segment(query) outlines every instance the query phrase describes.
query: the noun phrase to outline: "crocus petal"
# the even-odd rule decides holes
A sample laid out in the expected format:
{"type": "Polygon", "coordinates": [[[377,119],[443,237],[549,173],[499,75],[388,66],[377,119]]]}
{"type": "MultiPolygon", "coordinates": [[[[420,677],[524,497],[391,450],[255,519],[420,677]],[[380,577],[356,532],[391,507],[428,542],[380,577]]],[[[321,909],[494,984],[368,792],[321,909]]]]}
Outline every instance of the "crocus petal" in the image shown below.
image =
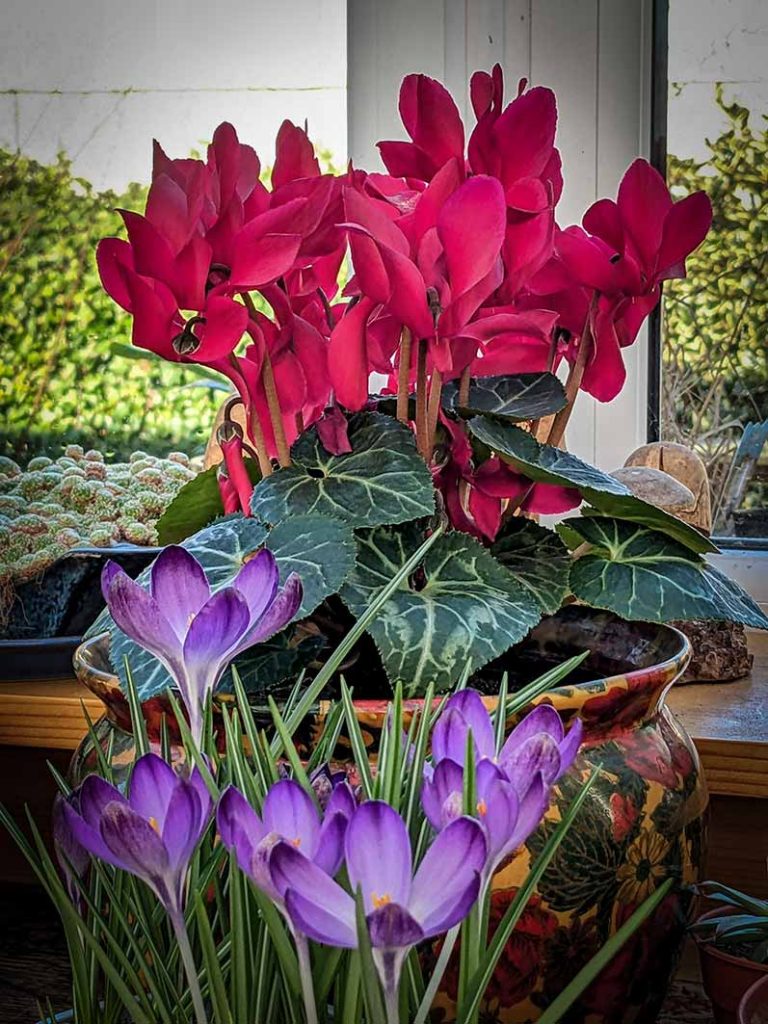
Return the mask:
{"type": "Polygon", "coordinates": [[[130,872],[145,880],[156,888],[168,877],[170,867],[168,855],[162,840],[150,823],[139,815],[124,803],[114,802],[107,805],[102,814],[100,829],[105,844],[130,872]]]}
{"type": "Polygon", "coordinates": [[[517,792],[512,784],[502,779],[496,779],[486,789],[479,807],[480,820],[486,831],[489,849],[489,865],[492,870],[497,866],[501,858],[510,852],[510,837],[514,835],[519,813],[520,802],[517,792]]]}
{"type": "Polygon", "coordinates": [[[148,753],[140,758],[135,764],[130,781],[130,804],[136,812],[146,819],[155,819],[161,834],[163,832],[167,807],[180,782],[179,778],[169,764],[156,754],[148,753]]]}
{"type": "Polygon", "coordinates": [[[253,625],[237,645],[232,656],[243,651],[253,645],[264,641],[286,626],[295,616],[299,610],[303,595],[303,589],[300,577],[295,573],[291,573],[286,580],[284,585],[262,617],[253,625]]]}
{"type": "Polygon", "coordinates": [[[441,831],[425,855],[413,880],[412,897],[406,905],[428,936],[445,931],[464,916],[465,910],[456,917],[457,910],[463,909],[467,890],[472,888],[477,876],[484,868],[487,855],[487,842],[482,828],[478,822],[468,817],[461,817],[452,822],[441,831]]]}
{"type": "Polygon", "coordinates": [[[544,732],[528,738],[510,754],[503,764],[503,770],[508,779],[514,784],[520,794],[525,793],[535,775],[540,773],[547,785],[560,775],[560,756],[558,746],[554,739],[544,732]]]}
{"type": "Polygon", "coordinates": [[[336,874],[342,862],[344,854],[344,840],[349,819],[344,813],[336,812],[325,816],[318,836],[316,848],[312,857],[313,861],[331,876],[336,874]]]}
{"type": "Polygon", "coordinates": [[[279,580],[279,573],[274,555],[266,547],[253,557],[248,559],[232,582],[232,587],[243,596],[248,607],[251,625],[259,619],[275,597],[279,580]]]}
{"type": "Polygon", "coordinates": [[[181,652],[181,645],[175,631],[161,610],[157,600],[123,572],[112,576],[110,580],[108,593],[105,595],[110,612],[119,628],[131,638],[167,663],[177,663],[181,652]]]}
{"type": "Polygon", "coordinates": [[[425,815],[434,829],[438,831],[462,813],[461,799],[455,800],[456,793],[461,798],[463,791],[463,769],[458,763],[448,757],[437,763],[431,779],[426,780],[422,788],[421,800],[425,815]]]}
{"type": "Polygon", "coordinates": [[[182,643],[187,631],[191,615],[195,615],[210,598],[210,588],[203,568],[194,556],[181,546],[169,545],[156,557],[150,572],[150,593],[182,643]]]}
{"type": "Polygon", "coordinates": [[[514,829],[507,841],[504,855],[508,856],[521,846],[536,829],[543,819],[550,803],[550,791],[539,773],[532,781],[527,791],[520,801],[517,819],[514,829]]]}
{"type": "Polygon", "coordinates": [[[366,918],[371,942],[374,948],[394,949],[410,947],[419,943],[425,938],[425,932],[409,911],[396,903],[388,903],[369,914],[366,918]]]}
{"type": "Polygon", "coordinates": [[[71,837],[71,843],[78,845],[90,855],[119,868],[124,868],[123,862],[113,854],[102,838],[98,825],[94,827],[86,822],[67,801],[58,806],[65,827],[71,837]]]}
{"type": "MultiPolygon", "coordinates": [[[[495,734],[489,713],[477,691],[467,688],[453,695],[447,702],[444,714],[451,712],[459,712],[464,722],[464,743],[466,747],[466,732],[471,729],[475,746],[479,756],[492,758],[495,754],[495,734]]],[[[464,764],[464,757],[457,757],[447,749],[442,753],[443,737],[439,720],[433,732],[432,744],[435,760],[440,761],[444,755],[451,757],[460,764],[464,764]]],[[[456,741],[457,737],[451,735],[454,731],[452,726],[446,738],[453,745],[456,741]]]]}
{"type": "Polygon", "coordinates": [[[272,881],[277,892],[283,896],[289,916],[298,930],[316,941],[330,945],[352,948],[357,946],[354,900],[319,867],[288,843],[280,842],[273,848],[269,864],[272,881]]]}
{"type": "Polygon", "coordinates": [[[231,587],[226,587],[211,596],[191,621],[183,647],[183,657],[192,675],[192,666],[198,663],[214,663],[220,661],[233,649],[248,627],[250,618],[247,604],[240,592],[231,587]]]}
{"type": "Polygon", "coordinates": [[[286,779],[277,782],[270,789],[265,799],[262,810],[263,823],[268,831],[273,831],[292,844],[309,858],[313,857],[317,843],[320,826],[319,814],[313,800],[299,784],[293,780],[286,779]]]}
{"type": "Polygon", "coordinates": [[[524,717],[520,723],[512,730],[503,746],[498,758],[502,764],[512,752],[529,738],[540,733],[546,733],[552,736],[555,742],[559,743],[564,734],[563,724],[559,714],[551,704],[540,704],[524,717]]]}
{"type": "Polygon", "coordinates": [[[250,874],[252,861],[255,848],[266,834],[267,830],[260,818],[242,794],[234,786],[229,786],[221,796],[218,804],[216,818],[218,831],[225,846],[236,853],[239,866],[246,874],[250,874]]]}
{"type": "Polygon", "coordinates": [[[381,801],[371,800],[360,806],[348,826],[345,843],[347,869],[353,889],[361,888],[366,912],[370,913],[382,899],[408,906],[411,887],[411,871],[412,861],[410,840],[403,820],[391,806],[381,801]]]}
{"type": "Polygon", "coordinates": [[[583,738],[583,723],[581,719],[577,718],[559,745],[560,759],[560,772],[558,778],[562,776],[572,764],[576,757],[583,738]]]}
{"type": "Polygon", "coordinates": [[[347,819],[351,818],[356,811],[358,806],[352,788],[348,782],[344,781],[334,786],[325,809],[326,817],[337,813],[342,813],[347,819]]]}
{"type": "Polygon", "coordinates": [[[500,252],[506,229],[506,205],[502,188],[496,179],[486,176],[475,176],[464,183],[444,204],[437,219],[437,230],[443,244],[453,299],[465,293],[489,273],[500,252]]]}
{"type": "Polygon", "coordinates": [[[207,824],[207,818],[195,787],[188,782],[179,779],[173,795],[167,807],[164,824],[161,828],[161,836],[168,856],[171,869],[177,871],[185,868],[207,824]]]}

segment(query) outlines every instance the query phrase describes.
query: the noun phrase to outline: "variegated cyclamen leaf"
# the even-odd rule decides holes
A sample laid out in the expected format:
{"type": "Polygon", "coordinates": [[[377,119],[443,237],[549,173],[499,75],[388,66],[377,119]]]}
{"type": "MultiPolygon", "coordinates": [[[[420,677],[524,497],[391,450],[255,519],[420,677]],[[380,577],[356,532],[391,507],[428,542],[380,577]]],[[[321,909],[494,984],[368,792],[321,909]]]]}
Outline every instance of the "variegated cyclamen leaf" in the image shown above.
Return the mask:
{"type": "MultiPolygon", "coordinates": [[[[446,691],[468,665],[474,672],[524,637],[542,616],[529,591],[478,542],[463,533],[454,532],[440,538],[429,551],[420,570],[392,596],[369,627],[392,685],[401,680],[408,696],[422,696],[429,682],[434,682],[438,692],[446,691]]],[[[414,525],[397,530],[383,528],[358,532],[358,563],[341,590],[341,596],[354,615],[360,615],[424,539],[414,525]]]]}
{"type": "MultiPolygon", "coordinates": [[[[275,554],[282,584],[292,571],[301,575],[304,593],[297,619],[305,617],[325,598],[337,591],[353,566],[356,546],[351,528],[340,520],[321,515],[296,515],[272,529],[263,522],[237,514],[220,520],[184,541],[181,546],[190,551],[200,562],[213,591],[230,584],[249,557],[265,546],[275,554]]],[[[170,676],[156,658],[122,632],[105,609],[90,629],[89,636],[108,630],[110,634],[110,659],[124,687],[127,681],[126,658],[141,701],[162,692],[171,684],[170,676]]],[[[297,665],[298,654],[291,648],[277,659],[264,659],[264,671],[273,666],[297,665]]],[[[136,579],[141,585],[148,586],[151,566],[136,579]]]]}
{"type": "Polygon", "coordinates": [[[735,584],[690,551],[667,536],[652,529],[613,518],[593,516],[568,520],[568,527],[593,547],[587,553],[573,562],[570,574],[570,588],[576,597],[593,606],[610,610],[627,619],[663,622],[674,620],[707,619],[736,621],[759,628],[768,628],[768,619],[752,599],[735,584]]]}
{"type": "Polygon", "coordinates": [[[573,455],[556,447],[540,443],[526,430],[485,417],[476,417],[469,422],[470,430],[475,437],[518,471],[534,481],[577,488],[585,499],[598,513],[641,524],[664,533],[693,552],[699,553],[718,551],[714,544],[699,531],[659,508],[634,496],[624,484],[573,455]]]}
{"type": "Polygon", "coordinates": [[[563,385],[555,375],[550,373],[527,373],[514,375],[480,378],[474,379],[470,384],[468,401],[460,407],[458,399],[459,388],[457,382],[451,380],[445,384],[442,392],[444,405],[453,411],[466,410],[470,412],[495,416],[514,422],[519,422],[536,419],[556,413],[566,405],[567,399],[563,385]]]}
{"type": "Polygon", "coordinates": [[[434,512],[434,491],[429,470],[417,452],[412,432],[397,421],[380,413],[360,413],[350,420],[349,438],[353,451],[340,455],[331,455],[324,448],[315,430],[308,431],[291,450],[292,465],[261,480],[253,494],[252,509],[256,518],[275,523],[300,513],[322,513],[336,517],[356,528],[399,523],[430,515],[434,512]]]}
{"type": "Polygon", "coordinates": [[[512,517],[505,522],[491,549],[493,555],[530,593],[533,599],[545,613],[552,614],[559,609],[568,592],[568,578],[571,560],[568,550],[554,531],[546,529],[526,518],[512,517]]]}

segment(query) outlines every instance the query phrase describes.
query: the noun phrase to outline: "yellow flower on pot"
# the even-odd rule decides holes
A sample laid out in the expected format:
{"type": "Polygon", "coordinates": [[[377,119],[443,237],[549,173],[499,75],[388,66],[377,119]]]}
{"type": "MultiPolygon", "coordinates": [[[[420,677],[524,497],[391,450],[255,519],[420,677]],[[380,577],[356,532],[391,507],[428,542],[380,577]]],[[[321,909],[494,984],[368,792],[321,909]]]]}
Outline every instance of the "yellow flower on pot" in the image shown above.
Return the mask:
{"type": "Polygon", "coordinates": [[[617,878],[620,883],[619,898],[628,902],[645,900],[661,884],[666,874],[664,863],[670,844],[658,833],[646,832],[640,835],[629,849],[626,862],[617,870],[617,878]]]}

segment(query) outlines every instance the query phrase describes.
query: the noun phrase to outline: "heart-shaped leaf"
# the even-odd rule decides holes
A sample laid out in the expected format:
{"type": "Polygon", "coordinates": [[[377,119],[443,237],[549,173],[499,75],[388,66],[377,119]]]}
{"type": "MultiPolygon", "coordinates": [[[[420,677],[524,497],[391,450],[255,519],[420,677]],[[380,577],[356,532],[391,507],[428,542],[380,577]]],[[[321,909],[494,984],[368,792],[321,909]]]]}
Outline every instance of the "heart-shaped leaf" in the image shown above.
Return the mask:
{"type": "Polygon", "coordinates": [[[694,552],[700,553],[718,550],[708,538],[692,527],[666,512],[634,496],[624,484],[557,447],[541,444],[529,433],[517,427],[484,417],[476,417],[469,422],[471,433],[483,444],[494,451],[517,470],[534,481],[577,488],[585,499],[600,513],[647,526],[666,534],[694,552]]]}
{"type": "MultiPolygon", "coordinates": [[[[494,559],[488,550],[465,534],[454,532],[440,538],[429,551],[420,570],[391,597],[369,628],[391,682],[402,681],[407,696],[422,696],[428,683],[433,680],[438,691],[446,691],[468,665],[472,672],[504,652],[511,645],[524,637],[542,616],[528,589],[494,559]]],[[[341,590],[341,596],[354,615],[360,615],[424,539],[414,524],[398,530],[384,528],[358,532],[358,563],[341,590]]]]}
{"type": "Polygon", "coordinates": [[[493,555],[528,591],[544,613],[552,614],[559,609],[568,592],[568,577],[571,560],[567,549],[554,531],[546,529],[526,518],[516,517],[507,520],[491,549],[493,555]]]}
{"type": "Polygon", "coordinates": [[[355,527],[367,527],[404,522],[434,513],[434,491],[429,470],[417,452],[412,432],[397,421],[380,413],[361,413],[350,420],[349,439],[353,449],[350,453],[336,456],[328,453],[313,429],[304,435],[291,450],[292,465],[262,480],[253,492],[252,511],[257,518],[274,523],[301,513],[322,513],[336,517],[355,527]]]}
{"type": "MultiPolygon", "coordinates": [[[[217,467],[213,466],[196,476],[181,488],[158,521],[157,528],[159,542],[162,546],[179,543],[223,516],[224,511],[217,481],[217,467]]],[[[260,478],[259,466],[251,459],[246,459],[245,464],[251,480],[255,484],[260,478]]]]}
{"type": "Polygon", "coordinates": [[[652,529],[610,517],[590,517],[568,519],[568,528],[592,546],[590,551],[573,562],[570,574],[570,588],[577,598],[595,607],[608,609],[627,619],[666,622],[672,620],[711,619],[737,621],[758,628],[768,628],[768,619],[751,598],[734,583],[689,550],[669,537],[652,529]]]}
{"type": "MultiPolygon", "coordinates": [[[[181,545],[192,553],[202,565],[213,591],[231,583],[248,557],[265,545],[276,557],[282,583],[292,571],[301,575],[304,590],[303,601],[296,618],[306,617],[325,597],[337,592],[354,564],[356,546],[351,528],[339,520],[320,515],[297,515],[272,529],[255,519],[234,515],[221,520],[188,539],[181,545]]],[[[155,657],[119,630],[105,609],[90,629],[88,635],[110,630],[110,659],[123,685],[127,683],[126,658],[141,701],[162,692],[171,684],[169,675],[155,657]]],[[[284,667],[296,658],[295,651],[285,651],[280,664],[284,667]]],[[[147,586],[151,567],[142,572],[136,581],[147,586]]]]}
{"type": "Polygon", "coordinates": [[[458,398],[458,384],[454,381],[447,382],[443,389],[443,403],[450,409],[457,412],[461,410],[500,417],[513,422],[519,422],[536,419],[556,413],[567,404],[565,389],[557,377],[550,373],[528,373],[515,375],[481,378],[474,379],[470,384],[468,401],[460,406],[458,398]]]}

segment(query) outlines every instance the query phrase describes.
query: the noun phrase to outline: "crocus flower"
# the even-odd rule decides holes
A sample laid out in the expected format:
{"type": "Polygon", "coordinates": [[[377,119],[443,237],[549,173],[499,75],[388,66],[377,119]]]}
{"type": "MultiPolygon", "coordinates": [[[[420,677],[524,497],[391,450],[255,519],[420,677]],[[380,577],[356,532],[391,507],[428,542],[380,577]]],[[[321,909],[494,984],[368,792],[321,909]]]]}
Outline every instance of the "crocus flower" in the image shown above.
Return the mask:
{"type": "Polygon", "coordinates": [[[540,704],[515,727],[498,750],[491,718],[478,692],[470,688],[455,693],[448,701],[432,732],[432,756],[436,767],[447,758],[463,768],[466,758],[468,734],[471,730],[474,753],[479,766],[485,759],[498,767],[522,798],[539,772],[546,787],[554,784],[572,764],[581,742],[583,727],[578,718],[566,734],[560,714],[549,704],[540,704]]]}
{"type": "MultiPolygon", "coordinates": [[[[428,938],[443,934],[466,916],[477,899],[487,854],[485,834],[475,819],[460,817],[441,830],[414,875],[410,839],[402,817],[389,805],[379,800],[362,803],[349,824],[345,840],[345,860],[352,889],[361,891],[373,953],[389,1006],[395,1003],[401,966],[409,948],[428,938]]],[[[289,843],[277,844],[269,861],[273,883],[281,895],[295,928],[310,938],[330,946],[357,948],[355,900],[349,893],[289,843]]]]}
{"type": "Polygon", "coordinates": [[[186,778],[176,772],[160,757],[149,752],[136,762],[131,777],[128,797],[99,776],[89,775],[69,799],[58,802],[57,841],[66,853],[76,843],[91,855],[140,878],[150,886],[172,916],[178,916],[183,911],[186,874],[191,856],[210,820],[211,798],[197,769],[186,778]]]}
{"type": "MultiPolygon", "coordinates": [[[[550,788],[545,783],[541,772],[536,772],[522,799],[513,783],[509,781],[503,770],[488,759],[482,759],[477,763],[476,778],[476,804],[475,813],[486,834],[488,855],[483,881],[488,882],[496,870],[518,850],[540,823],[550,803],[550,788]]],[[[427,818],[438,833],[463,812],[464,769],[449,757],[437,763],[432,778],[425,780],[422,790],[422,804],[427,818]]]]}
{"type": "Polygon", "coordinates": [[[77,880],[83,877],[90,862],[90,855],[76,838],[70,826],[64,804],[70,803],[77,811],[77,798],[66,798],[60,793],[55,796],[52,812],[52,829],[54,849],[70,899],[79,908],[82,902],[77,880]]]}
{"type": "Polygon", "coordinates": [[[273,783],[264,801],[261,816],[254,810],[240,791],[231,786],[221,795],[217,811],[217,825],[223,844],[235,853],[240,868],[253,882],[282,907],[281,895],[273,884],[270,872],[271,855],[279,842],[285,841],[327,875],[332,876],[338,871],[343,857],[343,843],[348,823],[356,808],[356,802],[349,786],[345,784],[336,787],[330,798],[322,820],[313,800],[298,783],[289,778],[273,783]]]}
{"type": "Polygon", "coordinates": [[[282,588],[278,590],[278,569],[273,555],[266,548],[245,563],[231,584],[213,593],[200,563],[182,547],[172,545],[165,548],[152,565],[148,591],[130,578],[116,563],[109,561],[102,572],[102,590],[111,615],[121,630],[160,660],[176,683],[188,713],[193,740],[200,743],[205,703],[231,661],[244,650],[267,639],[290,622],[301,604],[302,588],[299,576],[291,573],[282,588]]]}
{"type": "Polygon", "coordinates": [[[184,918],[185,886],[190,859],[210,821],[212,801],[202,778],[196,769],[187,777],[178,774],[160,757],[150,752],[139,759],[133,769],[127,799],[118,789],[96,775],[89,775],[69,799],[60,803],[59,844],[67,851],[75,842],[95,857],[143,880],[155,893],[165,908],[175,933],[198,1024],[205,1024],[206,1015],[184,918]],[[63,839],[65,829],[69,831],[69,838],[63,839]]]}

